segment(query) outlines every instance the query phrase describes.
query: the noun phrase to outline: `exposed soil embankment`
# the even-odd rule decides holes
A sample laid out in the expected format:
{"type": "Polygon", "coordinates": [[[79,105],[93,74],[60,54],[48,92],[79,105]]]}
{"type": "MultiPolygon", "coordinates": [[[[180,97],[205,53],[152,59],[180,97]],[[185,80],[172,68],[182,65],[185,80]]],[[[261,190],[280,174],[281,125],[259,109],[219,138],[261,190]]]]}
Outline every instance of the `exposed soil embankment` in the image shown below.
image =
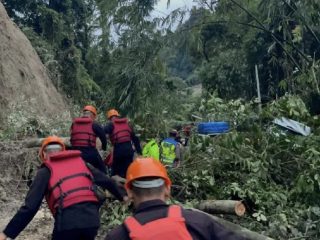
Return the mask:
{"type": "Polygon", "coordinates": [[[15,104],[23,98],[25,102],[24,107],[27,109],[37,109],[38,116],[45,116],[49,117],[58,114],[61,110],[66,108],[66,105],[61,94],[57,90],[48,76],[46,69],[30,42],[20,29],[16,26],[8,16],[4,7],[0,1],[0,104],[1,108],[0,115],[0,123],[4,123],[6,116],[13,106],[15,104]]]}

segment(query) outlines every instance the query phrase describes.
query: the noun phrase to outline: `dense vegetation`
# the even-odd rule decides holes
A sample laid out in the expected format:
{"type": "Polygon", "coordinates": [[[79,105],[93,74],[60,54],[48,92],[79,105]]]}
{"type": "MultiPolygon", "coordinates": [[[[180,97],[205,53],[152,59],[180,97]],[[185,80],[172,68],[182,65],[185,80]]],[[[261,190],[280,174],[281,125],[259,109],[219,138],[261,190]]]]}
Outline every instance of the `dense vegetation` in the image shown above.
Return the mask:
{"type": "MultiPolygon", "coordinates": [[[[316,0],[303,1],[277,0],[195,0],[199,4],[188,13],[179,9],[162,18],[152,18],[152,12],[157,1],[141,0],[130,1],[126,0],[63,0],[39,1],[3,0],[8,13],[29,37],[47,68],[57,88],[68,96],[76,105],[92,102],[102,111],[114,106],[135,120],[143,136],[165,133],[172,123],[190,122],[192,113],[206,120],[226,120],[233,126],[230,133],[213,138],[193,135],[182,170],[170,172],[180,190],[175,193],[176,200],[191,203],[200,199],[194,199],[195,193],[202,198],[241,199],[246,203],[249,213],[245,219],[232,219],[254,230],[263,232],[277,239],[320,239],[320,210],[319,206],[320,184],[319,120],[316,115],[320,113],[319,83],[320,73],[320,2],[316,0]],[[303,122],[312,128],[312,135],[305,137],[282,131],[271,124],[273,118],[282,116],[303,122]],[[256,82],[255,65],[259,75],[263,107],[260,112],[256,99],[256,82]],[[202,96],[194,97],[190,88],[202,83],[202,96]]],[[[119,207],[113,207],[114,215],[104,216],[109,223],[119,223],[123,213],[119,207]]],[[[20,126],[22,134],[28,134],[34,130],[51,131],[50,127],[44,124],[40,126],[20,126]]]]}

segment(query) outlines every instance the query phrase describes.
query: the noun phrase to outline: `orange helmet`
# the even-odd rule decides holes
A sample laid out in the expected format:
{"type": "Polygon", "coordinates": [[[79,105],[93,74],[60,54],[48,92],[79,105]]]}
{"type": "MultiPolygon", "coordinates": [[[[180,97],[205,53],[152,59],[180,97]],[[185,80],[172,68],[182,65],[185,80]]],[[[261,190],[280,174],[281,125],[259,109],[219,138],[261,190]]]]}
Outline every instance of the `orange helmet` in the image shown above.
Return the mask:
{"type": "Polygon", "coordinates": [[[119,118],[120,115],[118,111],[114,109],[110,109],[109,112],[108,110],[106,114],[108,119],[109,119],[114,116],[118,116],[119,118]]]}
{"type": "Polygon", "coordinates": [[[46,138],[45,138],[42,143],[42,145],[39,152],[39,155],[42,161],[45,161],[44,155],[44,151],[46,147],[47,145],[48,147],[48,145],[53,143],[60,144],[62,148],[62,150],[65,150],[65,145],[62,139],[56,136],[50,136],[46,138]]]}
{"type": "Polygon", "coordinates": [[[128,168],[126,176],[126,181],[125,185],[126,189],[130,189],[131,188],[131,184],[134,180],[145,177],[157,177],[162,178],[167,186],[171,186],[171,181],[167,174],[167,171],[165,167],[158,161],[152,158],[138,158],[132,162],[128,168]]]}
{"type": "Polygon", "coordinates": [[[84,107],[83,110],[84,111],[89,111],[95,115],[93,116],[97,116],[97,111],[95,107],[91,105],[88,105],[84,107]]]}

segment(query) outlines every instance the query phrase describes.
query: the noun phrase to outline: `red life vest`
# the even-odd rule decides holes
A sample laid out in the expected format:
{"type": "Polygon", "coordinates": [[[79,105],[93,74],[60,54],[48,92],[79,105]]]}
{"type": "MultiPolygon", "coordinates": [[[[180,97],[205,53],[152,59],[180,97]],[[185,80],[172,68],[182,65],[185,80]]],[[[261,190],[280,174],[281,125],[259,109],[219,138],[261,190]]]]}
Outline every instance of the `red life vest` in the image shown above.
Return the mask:
{"type": "Polygon", "coordinates": [[[185,220],[182,216],[181,211],[181,207],[177,205],[171,205],[168,210],[168,216],[165,218],[161,218],[147,223],[142,225],[133,217],[129,217],[125,220],[125,224],[129,232],[130,238],[133,240],[192,240],[192,238],[186,227],[185,220]]]}
{"type": "Polygon", "coordinates": [[[96,147],[96,135],[93,131],[92,127],[93,123],[92,119],[88,117],[82,117],[78,118],[74,118],[71,128],[71,137],[70,141],[72,146],[77,146],[81,147],[90,146],[96,147]]]}
{"type": "Polygon", "coordinates": [[[113,130],[111,135],[110,136],[110,141],[111,141],[113,145],[119,143],[130,142],[131,140],[132,129],[129,126],[127,118],[115,118],[112,120],[113,126],[113,130]]]}
{"type": "Polygon", "coordinates": [[[68,151],[64,151],[53,154],[44,163],[50,171],[51,175],[48,186],[48,191],[46,198],[48,205],[53,215],[54,215],[59,208],[62,209],[78,203],[85,202],[98,202],[98,200],[94,193],[93,188],[93,178],[91,173],[80,156],[82,152],[74,150],[70,150],[68,151]]]}

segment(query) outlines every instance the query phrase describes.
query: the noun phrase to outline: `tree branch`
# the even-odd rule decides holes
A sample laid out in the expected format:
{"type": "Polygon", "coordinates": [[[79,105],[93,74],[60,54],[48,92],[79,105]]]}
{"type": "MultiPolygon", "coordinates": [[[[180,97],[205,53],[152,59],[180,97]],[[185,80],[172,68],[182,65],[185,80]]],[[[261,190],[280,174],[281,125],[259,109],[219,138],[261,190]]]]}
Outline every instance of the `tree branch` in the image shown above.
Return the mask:
{"type": "Polygon", "coordinates": [[[320,41],[319,39],[314,32],[306,22],[305,18],[302,15],[299,11],[297,11],[298,8],[293,1],[292,4],[294,4],[296,8],[295,10],[286,0],[282,0],[282,2],[286,4],[289,8],[295,12],[297,12],[300,17],[300,19],[301,19],[303,23],[311,34],[320,45],[320,41]]]}
{"type": "Polygon", "coordinates": [[[267,29],[266,28],[255,16],[240,4],[234,0],[229,0],[233,3],[255,20],[259,26],[265,30],[265,31],[270,33],[272,37],[279,45],[291,60],[297,68],[301,71],[302,71],[302,68],[300,66],[293,57],[285,48],[279,39],[271,32],[267,29]]]}

